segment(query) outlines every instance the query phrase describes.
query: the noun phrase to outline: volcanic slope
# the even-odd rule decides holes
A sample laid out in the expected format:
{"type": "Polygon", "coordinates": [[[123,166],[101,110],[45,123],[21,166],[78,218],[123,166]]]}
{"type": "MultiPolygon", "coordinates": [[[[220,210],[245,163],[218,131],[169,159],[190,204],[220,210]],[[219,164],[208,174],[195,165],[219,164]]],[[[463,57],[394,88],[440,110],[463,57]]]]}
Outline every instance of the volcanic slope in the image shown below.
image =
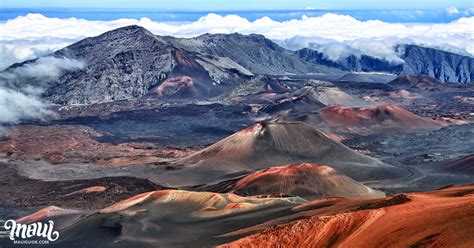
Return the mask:
{"type": "Polygon", "coordinates": [[[56,80],[47,85],[44,96],[53,103],[64,104],[86,104],[138,98],[147,95],[164,98],[205,98],[215,96],[232,86],[237,85],[248,80],[253,74],[235,62],[227,58],[193,52],[178,48],[169,42],[163,37],[157,36],[140,26],[129,26],[110,31],[96,37],[87,38],[55,52],[53,55],[57,57],[65,57],[78,60],[86,64],[83,69],[65,72],[56,80]]]}
{"type": "MultiPolygon", "coordinates": [[[[233,194],[222,194],[206,192],[196,192],[177,190],[162,190],[144,193],[122,201],[87,216],[82,215],[79,220],[74,219],[68,222],[61,222],[62,226],[54,226],[60,233],[60,238],[52,245],[60,247],[82,247],[86,246],[105,247],[200,247],[218,244],[215,237],[226,233],[257,224],[292,213],[291,209],[299,204],[306,203],[302,198],[268,198],[264,199],[243,197],[233,194]]],[[[37,220],[41,212],[22,218],[22,220],[37,220]]],[[[64,219],[66,211],[63,210],[58,218],[64,219]]],[[[48,219],[55,219],[54,213],[47,215],[48,219]]],[[[76,212],[71,217],[77,216],[76,212]]]]}
{"type": "Polygon", "coordinates": [[[168,41],[178,47],[186,50],[204,54],[211,54],[216,56],[229,58],[255,74],[280,75],[284,75],[289,73],[298,74],[317,73],[331,75],[339,75],[343,72],[338,69],[306,61],[300,58],[293,52],[282,47],[261,35],[256,34],[244,35],[236,33],[230,34],[205,34],[194,38],[184,39],[169,37],[165,37],[168,41]]]}
{"type": "MultiPolygon", "coordinates": [[[[324,214],[269,228],[257,234],[246,237],[221,247],[272,247],[276,246],[289,247],[369,247],[474,247],[474,239],[471,235],[474,231],[474,193],[474,185],[451,187],[432,192],[403,195],[388,198],[378,203],[362,203],[359,208],[353,211],[328,215],[324,214]]],[[[335,207],[341,203],[337,203],[328,208],[335,207]]]]}
{"type": "MultiPolygon", "coordinates": [[[[55,228],[61,235],[51,246],[56,247],[82,247],[86,246],[111,247],[205,247],[223,244],[223,247],[271,247],[275,246],[296,247],[324,247],[328,246],[345,247],[472,247],[474,241],[472,237],[473,228],[474,185],[449,187],[432,192],[416,193],[391,196],[386,198],[358,200],[339,198],[331,198],[307,202],[298,197],[276,198],[241,197],[234,194],[225,194],[176,190],[166,190],[147,192],[122,201],[98,211],[74,211],[49,207],[19,220],[29,223],[47,218],[56,222],[55,228]]],[[[11,241],[6,237],[0,237],[0,245],[11,241]]]]}
{"type": "Polygon", "coordinates": [[[437,89],[445,87],[445,85],[441,82],[436,79],[426,75],[404,75],[399,77],[398,77],[388,83],[388,85],[395,87],[402,88],[428,89],[437,89]]]}
{"type": "Polygon", "coordinates": [[[367,105],[362,100],[355,98],[336,87],[330,86],[320,86],[316,87],[312,86],[306,86],[282,97],[270,103],[263,106],[259,111],[272,115],[296,115],[313,111],[324,107],[330,105],[338,104],[348,106],[362,106],[367,105]]]}
{"type": "MultiPolygon", "coordinates": [[[[210,183],[230,178],[225,175],[231,175],[238,172],[253,171],[270,167],[298,163],[309,163],[326,164],[359,181],[398,177],[404,174],[403,170],[383,163],[376,159],[361,154],[331,139],[321,132],[302,123],[297,122],[291,123],[269,122],[261,122],[253,125],[185,158],[178,160],[178,164],[183,164],[186,168],[176,172],[181,178],[194,179],[191,184],[210,183]]],[[[167,176],[163,176],[162,180],[172,180],[167,176]]]]}
{"type": "Polygon", "coordinates": [[[297,196],[308,200],[312,200],[330,197],[339,197],[363,199],[376,198],[381,198],[386,195],[382,192],[371,189],[342,174],[328,166],[311,164],[295,164],[279,167],[273,167],[255,172],[242,178],[235,183],[231,191],[239,195],[291,196],[297,196]]]}
{"type": "Polygon", "coordinates": [[[474,174],[474,155],[470,155],[463,158],[453,161],[450,162],[443,165],[442,168],[446,171],[465,174],[474,174]]]}
{"type": "Polygon", "coordinates": [[[430,119],[418,116],[399,106],[391,104],[387,104],[388,105],[374,106],[363,108],[352,108],[339,105],[330,106],[319,110],[323,118],[328,126],[336,130],[345,131],[352,131],[379,132],[391,131],[402,132],[425,131],[433,131],[441,128],[443,126],[430,119]]]}
{"type": "Polygon", "coordinates": [[[338,104],[348,106],[359,106],[367,104],[362,101],[363,100],[358,99],[347,93],[343,91],[339,88],[334,86],[319,86],[315,87],[304,87],[294,92],[294,94],[298,95],[300,94],[307,95],[317,100],[327,106],[332,105],[338,104]]]}

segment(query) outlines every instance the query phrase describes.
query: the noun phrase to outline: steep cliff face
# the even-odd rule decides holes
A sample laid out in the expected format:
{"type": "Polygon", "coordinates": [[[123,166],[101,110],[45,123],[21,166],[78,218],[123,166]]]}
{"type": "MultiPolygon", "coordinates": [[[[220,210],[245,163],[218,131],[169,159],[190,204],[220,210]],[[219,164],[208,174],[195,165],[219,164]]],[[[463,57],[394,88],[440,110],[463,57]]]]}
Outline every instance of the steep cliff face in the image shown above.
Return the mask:
{"type": "Polygon", "coordinates": [[[422,47],[414,45],[407,45],[399,48],[403,51],[402,58],[405,62],[402,70],[399,74],[408,75],[419,74],[428,75],[444,82],[461,83],[469,83],[474,81],[474,58],[470,57],[442,51],[435,49],[422,47]]]}
{"type": "Polygon", "coordinates": [[[306,48],[295,52],[299,57],[310,62],[338,68],[346,71],[361,72],[385,72],[403,75],[428,75],[443,82],[452,83],[461,83],[466,84],[474,81],[474,58],[430,48],[423,47],[415,45],[401,45],[396,48],[400,55],[399,57],[405,61],[401,64],[395,64],[382,59],[377,58],[366,55],[351,55],[336,61],[331,60],[321,52],[306,48]]]}

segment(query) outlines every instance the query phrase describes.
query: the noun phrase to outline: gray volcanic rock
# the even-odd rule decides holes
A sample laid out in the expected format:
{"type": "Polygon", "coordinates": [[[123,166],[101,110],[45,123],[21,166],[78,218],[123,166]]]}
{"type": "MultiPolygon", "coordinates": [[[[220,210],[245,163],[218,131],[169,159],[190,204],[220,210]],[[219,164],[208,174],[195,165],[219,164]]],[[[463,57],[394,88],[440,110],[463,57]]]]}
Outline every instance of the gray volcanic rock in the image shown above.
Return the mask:
{"type": "Polygon", "coordinates": [[[432,48],[428,48],[415,45],[399,45],[396,49],[400,54],[400,58],[404,60],[404,64],[395,64],[382,59],[377,58],[366,55],[359,55],[361,56],[352,55],[338,61],[333,61],[327,58],[323,53],[307,48],[294,52],[301,58],[310,62],[338,68],[346,71],[363,72],[368,72],[372,71],[379,72],[386,72],[401,75],[428,75],[443,82],[456,83],[469,83],[474,81],[474,58],[472,57],[447,52],[432,48]]]}
{"type": "Polygon", "coordinates": [[[319,73],[332,74],[341,73],[336,69],[327,67],[323,65],[315,64],[301,59],[292,52],[279,46],[275,43],[261,35],[254,34],[246,35],[235,33],[231,34],[205,34],[198,37],[187,39],[169,38],[170,41],[187,50],[229,58],[256,74],[281,75],[290,73],[295,74],[319,73]]]}
{"type": "Polygon", "coordinates": [[[242,83],[253,74],[229,59],[208,55],[207,56],[183,50],[174,46],[162,38],[138,26],[129,26],[104,33],[100,36],[85,39],[58,51],[54,55],[60,57],[68,57],[83,61],[86,65],[85,69],[65,73],[48,88],[44,95],[51,102],[62,104],[87,104],[137,98],[148,94],[160,97],[186,97],[203,98],[217,95],[231,85],[242,83]]]}

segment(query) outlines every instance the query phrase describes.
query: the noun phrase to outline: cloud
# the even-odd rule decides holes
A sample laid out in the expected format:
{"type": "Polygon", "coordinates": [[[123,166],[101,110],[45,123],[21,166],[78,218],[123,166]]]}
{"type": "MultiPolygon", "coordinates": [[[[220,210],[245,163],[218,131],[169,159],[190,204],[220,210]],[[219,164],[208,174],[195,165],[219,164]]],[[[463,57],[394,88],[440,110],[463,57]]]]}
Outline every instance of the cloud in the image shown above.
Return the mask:
{"type": "Polygon", "coordinates": [[[58,77],[62,71],[79,69],[84,67],[84,63],[79,61],[65,58],[50,57],[42,57],[31,63],[5,71],[0,73],[0,125],[17,123],[26,119],[40,119],[55,114],[48,109],[48,104],[43,102],[39,97],[42,92],[42,86],[37,82],[48,80],[52,80],[58,77]]]}
{"type": "Polygon", "coordinates": [[[466,54],[474,55],[474,17],[464,17],[449,23],[428,24],[410,23],[389,23],[376,20],[360,21],[350,16],[329,13],[318,17],[306,17],[284,21],[275,21],[267,17],[260,18],[252,22],[237,15],[231,15],[223,16],[215,14],[208,14],[193,22],[168,23],[160,22],[155,22],[148,18],[134,19],[119,19],[111,21],[93,21],[75,18],[49,18],[39,14],[29,14],[25,16],[20,16],[0,24],[1,37],[0,42],[1,59],[0,68],[5,68],[8,64],[41,55],[60,48],[86,37],[98,35],[109,30],[132,24],[142,26],[159,35],[170,35],[178,37],[192,37],[207,33],[230,33],[237,32],[245,34],[255,33],[262,34],[292,49],[296,49],[310,46],[318,47],[328,52],[328,56],[335,59],[340,56],[356,51],[384,58],[391,61],[399,60],[394,48],[397,43],[418,44],[466,54]]]}
{"type": "Polygon", "coordinates": [[[0,70],[5,68],[14,63],[21,62],[31,59],[47,55],[57,50],[77,41],[79,39],[72,39],[56,37],[40,37],[24,38],[8,40],[1,40],[3,37],[0,40],[0,70]]]}
{"type": "Polygon", "coordinates": [[[474,7],[470,8],[469,8],[464,11],[464,15],[467,16],[469,16],[474,15],[474,7]]]}
{"type": "Polygon", "coordinates": [[[21,92],[6,88],[0,88],[0,124],[9,123],[16,123],[23,119],[30,118],[41,118],[47,115],[52,114],[39,99],[35,97],[21,92]]]}
{"type": "Polygon", "coordinates": [[[71,70],[80,69],[84,67],[84,63],[80,61],[72,59],[66,58],[58,58],[50,56],[45,57],[41,57],[32,63],[28,63],[22,66],[11,69],[0,74],[0,78],[6,78],[11,80],[15,79],[32,77],[33,78],[57,78],[61,71],[67,70],[71,70]]]}
{"type": "Polygon", "coordinates": [[[455,7],[450,7],[446,9],[446,12],[451,15],[459,14],[461,12],[455,7]]]}

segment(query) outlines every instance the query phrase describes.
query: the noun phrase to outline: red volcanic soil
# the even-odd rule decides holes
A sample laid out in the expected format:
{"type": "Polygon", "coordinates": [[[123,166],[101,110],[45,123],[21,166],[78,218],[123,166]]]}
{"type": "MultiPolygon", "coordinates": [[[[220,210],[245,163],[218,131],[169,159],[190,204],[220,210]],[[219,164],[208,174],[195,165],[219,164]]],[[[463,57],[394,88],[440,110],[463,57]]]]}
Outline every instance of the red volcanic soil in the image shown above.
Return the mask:
{"type": "Polygon", "coordinates": [[[357,131],[357,129],[365,129],[370,132],[379,131],[390,131],[403,132],[420,131],[437,130],[443,126],[432,120],[418,116],[396,105],[390,104],[386,105],[369,107],[365,108],[354,108],[337,105],[327,107],[320,110],[319,111],[329,127],[343,131],[357,131]]]}
{"type": "Polygon", "coordinates": [[[453,161],[443,165],[442,168],[446,171],[461,173],[474,174],[474,155],[470,155],[468,156],[458,160],[453,161]]]}
{"type": "MultiPolygon", "coordinates": [[[[257,234],[248,236],[228,244],[222,245],[224,247],[372,247],[474,247],[474,224],[474,185],[452,187],[432,192],[407,194],[407,200],[396,201],[389,204],[377,206],[361,205],[358,211],[316,216],[269,228],[257,234]]],[[[328,208],[344,203],[334,202],[335,205],[328,208]]]]}
{"type": "Polygon", "coordinates": [[[0,142],[0,157],[15,159],[35,160],[42,159],[54,164],[71,163],[75,162],[80,163],[96,163],[101,165],[118,166],[159,162],[166,158],[180,157],[188,154],[187,150],[176,150],[168,148],[162,149],[154,149],[154,144],[142,143],[125,143],[117,145],[109,143],[103,143],[96,140],[102,134],[92,129],[84,126],[68,125],[35,126],[33,125],[22,125],[11,129],[8,134],[8,140],[0,142]]]}
{"type": "Polygon", "coordinates": [[[31,223],[40,221],[48,219],[54,216],[57,217],[57,216],[66,215],[77,213],[80,212],[75,210],[70,209],[66,209],[54,206],[50,206],[42,209],[32,214],[19,218],[17,221],[21,223],[31,223]]]}
{"type": "Polygon", "coordinates": [[[67,195],[81,194],[94,193],[99,192],[103,192],[107,190],[107,187],[101,186],[91,186],[93,187],[88,187],[71,193],[67,195]]]}
{"type": "Polygon", "coordinates": [[[132,212],[137,211],[139,212],[148,207],[149,211],[166,212],[178,215],[182,214],[185,215],[191,213],[192,215],[188,218],[197,219],[204,219],[211,218],[253,210],[275,204],[289,204],[285,199],[273,198],[248,198],[239,196],[231,193],[227,194],[223,194],[208,192],[198,192],[179,190],[160,190],[141,194],[119,202],[100,211],[102,213],[116,213],[122,211],[132,212]],[[181,208],[172,207],[172,204],[182,205],[181,208]]]}
{"type": "Polygon", "coordinates": [[[231,192],[241,195],[262,195],[275,197],[276,196],[298,196],[310,200],[332,197],[359,198],[359,199],[376,198],[380,198],[385,196],[385,194],[365,186],[327,166],[311,164],[295,164],[287,166],[273,167],[255,172],[243,178],[236,182],[231,192]]]}
{"type": "Polygon", "coordinates": [[[172,77],[167,79],[161,84],[157,87],[152,90],[149,94],[156,94],[159,96],[163,97],[173,95],[180,93],[182,93],[185,91],[193,90],[194,85],[193,82],[192,78],[187,76],[180,76],[178,77],[172,77]]]}
{"type": "MultiPolygon", "coordinates": [[[[391,177],[399,176],[402,172],[396,168],[385,164],[376,159],[361,154],[328,137],[323,133],[300,122],[289,123],[271,122],[261,122],[253,125],[185,158],[179,160],[176,162],[187,166],[187,179],[195,178],[196,180],[186,185],[209,184],[224,180],[220,176],[245,171],[253,171],[267,168],[271,166],[279,166],[298,163],[306,163],[327,164],[345,174],[349,175],[356,180],[372,180],[380,175],[391,177]],[[212,179],[212,174],[219,176],[219,180],[212,179]]],[[[180,173],[184,173],[183,169],[180,173]]]]}
{"type": "Polygon", "coordinates": [[[438,90],[446,87],[444,84],[437,80],[429,76],[423,75],[415,75],[417,76],[409,75],[405,75],[397,78],[388,83],[390,85],[397,86],[414,88],[421,89],[438,90]]]}
{"type": "MultiPolygon", "coordinates": [[[[75,217],[77,221],[66,220],[67,228],[60,229],[64,245],[73,244],[77,246],[92,245],[99,247],[108,247],[121,242],[131,247],[155,246],[160,247],[206,247],[225,244],[221,247],[420,247],[472,247],[474,240],[471,235],[474,230],[474,184],[447,188],[433,192],[404,194],[378,199],[356,199],[330,198],[308,202],[298,198],[271,198],[243,197],[231,193],[223,194],[207,192],[196,192],[180,190],[163,190],[146,192],[118,202],[97,212],[75,217]]],[[[55,221],[60,220],[54,214],[62,214],[62,221],[75,215],[52,209],[46,209],[29,216],[30,221],[47,217],[55,221]]]]}

